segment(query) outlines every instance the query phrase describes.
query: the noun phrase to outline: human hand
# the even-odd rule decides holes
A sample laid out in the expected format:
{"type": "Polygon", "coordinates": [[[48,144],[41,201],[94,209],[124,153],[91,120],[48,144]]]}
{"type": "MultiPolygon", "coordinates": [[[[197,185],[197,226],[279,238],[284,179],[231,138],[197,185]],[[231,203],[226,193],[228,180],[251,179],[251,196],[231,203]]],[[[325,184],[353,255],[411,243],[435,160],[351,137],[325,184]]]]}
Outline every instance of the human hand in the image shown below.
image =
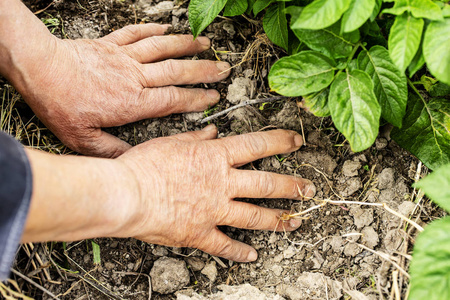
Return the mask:
{"type": "Polygon", "coordinates": [[[127,226],[121,229],[125,231],[114,236],[131,236],[147,242],[170,246],[198,248],[210,254],[241,262],[254,261],[257,257],[256,251],[250,246],[231,239],[219,230],[216,226],[224,225],[247,229],[268,230],[296,230],[301,221],[293,219],[285,223],[280,221],[282,210],[265,208],[255,205],[234,200],[234,198],[283,198],[298,199],[315,196],[315,187],[309,180],[267,172],[236,169],[236,167],[267,156],[295,151],[303,144],[302,137],[293,131],[277,130],[216,139],[217,129],[211,125],[201,131],[184,133],[174,136],[154,139],[133,148],[115,160],[123,169],[122,174],[134,174],[138,187],[139,200],[124,206],[128,208],[133,207],[134,213],[127,212],[134,220],[126,222],[127,226]]]}
{"type": "Polygon", "coordinates": [[[189,84],[217,82],[229,76],[228,63],[199,60],[171,60],[170,58],[193,55],[209,48],[211,43],[207,37],[200,37],[195,40],[189,35],[163,35],[169,26],[153,24],[127,26],[97,40],[59,40],[52,36],[49,41],[35,47],[45,47],[46,57],[27,62],[23,60],[18,68],[22,72],[22,76],[11,76],[19,79],[13,83],[42,122],[65,144],[75,151],[88,155],[107,157],[117,157],[131,147],[129,144],[101,130],[102,127],[118,126],[146,118],[159,117],[174,113],[203,110],[216,103],[220,97],[218,91],[202,89],[187,89],[175,86],[189,84]]]}

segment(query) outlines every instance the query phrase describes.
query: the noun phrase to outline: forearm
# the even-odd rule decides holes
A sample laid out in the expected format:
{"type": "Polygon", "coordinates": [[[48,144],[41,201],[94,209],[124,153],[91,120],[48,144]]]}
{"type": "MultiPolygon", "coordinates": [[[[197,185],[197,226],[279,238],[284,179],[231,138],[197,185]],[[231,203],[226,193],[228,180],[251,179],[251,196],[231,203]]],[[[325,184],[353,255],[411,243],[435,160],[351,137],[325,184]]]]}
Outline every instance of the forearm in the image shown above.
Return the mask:
{"type": "Polygon", "coordinates": [[[55,46],[57,38],[52,35],[41,21],[19,0],[0,0],[0,74],[6,77],[21,92],[25,91],[25,84],[31,81],[29,77],[42,71],[38,67],[46,64],[36,63],[45,60],[52,61],[52,50],[55,46]]]}
{"type": "Polygon", "coordinates": [[[27,149],[33,176],[33,190],[30,208],[23,236],[21,242],[44,241],[66,241],[97,237],[127,237],[126,231],[137,219],[139,190],[133,174],[118,162],[114,160],[74,156],[57,156],[34,150],[27,149]]]}

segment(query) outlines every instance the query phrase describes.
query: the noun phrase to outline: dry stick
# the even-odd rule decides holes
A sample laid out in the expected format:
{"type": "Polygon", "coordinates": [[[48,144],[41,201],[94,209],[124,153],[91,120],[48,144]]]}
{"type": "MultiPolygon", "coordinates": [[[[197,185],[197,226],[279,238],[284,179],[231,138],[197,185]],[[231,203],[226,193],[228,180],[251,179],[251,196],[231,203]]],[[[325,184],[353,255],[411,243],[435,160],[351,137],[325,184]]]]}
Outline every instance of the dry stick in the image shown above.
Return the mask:
{"type": "Polygon", "coordinates": [[[148,278],[149,286],[149,294],[148,299],[150,300],[152,295],[152,290],[151,277],[149,275],[141,273],[133,272],[127,272],[117,271],[113,273],[117,273],[115,274],[131,275],[138,276],[143,275],[147,277],[148,278]]]}
{"type": "Polygon", "coordinates": [[[400,300],[400,292],[398,282],[398,272],[397,270],[393,270],[392,274],[393,280],[393,288],[396,300],[400,300]]]}
{"type": "Polygon", "coordinates": [[[11,272],[16,275],[23,279],[34,286],[38,289],[42,291],[47,294],[54,299],[60,300],[59,299],[58,297],[57,297],[52,293],[43,287],[26,276],[19,272],[11,268],[11,272]]]}
{"type": "Polygon", "coordinates": [[[220,112],[210,116],[203,119],[202,119],[200,123],[202,124],[217,118],[226,114],[229,112],[234,110],[245,106],[250,105],[269,102],[273,102],[279,100],[286,99],[289,97],[281,96],[275,96],[277,97],[273,97],[265,98],[248,100],[244,101],[237,105],[231,107],[220,112]]]}

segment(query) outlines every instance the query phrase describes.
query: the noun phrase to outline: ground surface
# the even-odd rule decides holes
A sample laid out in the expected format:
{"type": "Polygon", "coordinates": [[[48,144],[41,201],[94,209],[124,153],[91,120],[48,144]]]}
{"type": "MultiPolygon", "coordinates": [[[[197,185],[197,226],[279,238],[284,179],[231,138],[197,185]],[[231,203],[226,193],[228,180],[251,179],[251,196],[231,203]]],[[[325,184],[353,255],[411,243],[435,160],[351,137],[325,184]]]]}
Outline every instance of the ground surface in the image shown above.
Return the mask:
{"type": "MultiPolygon", "coordinates": [[[[414,229],[379,207],[356,205],[329,205],[311,212],[298,231],[291,233],[279,233],[222,228],[228,235],[255,247],[259,253],[258,261],[250,264],[232,263],[192,249],[164,247],[146,244],[136,240],[96,239],[101,251],[101,265],[94,265],[91,241],[68,243],[64,252],[62,243],[40,244],[24,246],[14,267],[62,299],[148,299],[150,295],[155,299],[202,299],[207,296],[216,299],[391,299],[398,291],[403,299],[407,293],[408,279],[392,266],[391,261],[408,270],[408,259],[416,233],[414,229]],[[387,253],[389,262],[379,256],[387,253]]],[[[299,108],[301,99],[286,99],[262,105],[247,106],[212,121],[219,127],[220,137],[276,128],[289,129],[304,133],[306,144],[298,152],[285,156],[270,157],[243,167],[299,176],[312,180],[317,188],[316,199],[350,200],[369,203],[385,202],[393,209],[422,224],[440,213],[427,202],[416,208],[416,196],[411,187],[415,177],[425,173],[427,168],[418,169],[418,160],[390,140],[388,130],[382,130],[375,144],[363,153],[353,153],[343,137],[334,128],[329,118],[318,118],[299,108]]],[[[218,89],[222,96],[220,103],[209,111],[195,114],[174,115],[156,120],[146,120],[118,128],[107,129],[133,145],[154,138],[202,128],[198,121],[205,116],[225,109],[244,100],[271,97],[267,84],[267,73],[273,63],[284,54],[282,50],[271,45],[262,33],[261,22],[238,17],[233,19],[219,18],[203,33],[211,38],[214,50],[208,51],[194,58],[218,59],[230,62],[234,66],[230,79],[210,86],[218,89]]],[[[182,2],[141,0],[137,2],[109,0],[59,0],[37,15],[55,25],[48,28],[62,38],[97,38],[125,25],[143,22],[169,23],[173,25],[173,33],[188,33],[187,4],[182,2]]],[[[0,81],[1,92],[4,98],[19,100],[15,105],[25,122],[31,122],[33,135],[21,138],[23,142],[58,152],[67,152],[41,124],[5,81],[0,81]],[[53,145],[44,144],[39,133],[53,145]]],[[[298,212],[320,203],[312,201],[242,199],[265,207],[283,208],[298,212]]],[[[23,292],[30,297],[49,300],[49,296],[15,276],[23,292]]],[[[33,12],[46,8],[52,1],[26,1],[33,12]]]]}

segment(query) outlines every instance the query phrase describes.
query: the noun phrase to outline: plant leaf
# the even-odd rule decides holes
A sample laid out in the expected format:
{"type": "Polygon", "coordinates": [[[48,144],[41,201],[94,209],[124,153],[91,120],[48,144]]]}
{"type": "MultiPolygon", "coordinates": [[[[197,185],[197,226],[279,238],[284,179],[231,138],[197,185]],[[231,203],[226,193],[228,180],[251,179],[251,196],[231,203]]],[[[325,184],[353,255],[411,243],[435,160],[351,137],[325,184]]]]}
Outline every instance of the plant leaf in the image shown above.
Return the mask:
{"type": "Polygon", "coordinates": [[[356,152],[364,150],[371,146],[375,140],[378,134],[379,122],[381,111],[380,106],[373,91],[373,85],[372,80],[368,74],[360,70],[353,70],[346,73],[340,73],[335,79],[331,86],[330,94],[328,102],[329,107],[333,121],[337,129],[346,137],[350,144],[352,151],[356,152]]]}
{"type": "Polygon", "coordinates": [[[93,252],[93,263],[98,265],[101,264],[101,256],[100,247],[97,243],[92,240],[91,239],[91,243],[93,252]]]}
{"type": "Polygon", "coordinates": [[[235,16],[243,14],[247,11],[248,4],[247,0],[227,0],[227,2],[224,8],[223,16],[235,16]]]}
{"type": "Polygon", "coordinates": [[[450,164],[446,164],[425,177],[418,182],[413,185],[416,187],[421,188],[430,199],[448,212],[450,212],[450,164]]]}
{"type": "Polygon", "coordinates": [[[212,22],[224,7],[227,1],[228,0],[191,0],[189,6],[189,12],[188,16],[190,25],[192,29],[192,32],[195,38],[212,22]]]}
{"type": "Polygon", "coordinates": [[[284,11],[285,7],[285,2],[279,2],[278,5],[274,5],[269,7],[264,16],[263,21],[263,27],[265,31],[268,38],[275,44],[281,47],[286,50],[288,50],[288,32],[286,15],[284,11]]]}
{"type": "Polygon", "coordinates": [[[450,85],[450,18],[447,18],[443,21],[434,21],[430,23],[425,33],[423,45],[423,52],[425,60],[430,71],[436,78],[445,83],[450,85]]]}
{"type": "Polygon", "coordinates": [[[353,0],[350,5],[349,9],[343,14],[342,21],[342,32],[351,32],[358,29],[360,27],[369,19],[373,12],[375,7],[375,0],[353,0]]]}
{"type": "Polygon", "coordinates": [[[398,69],[389,57],[389,53],[383,46],[374,46],[368,51],[362,50],[358,57],[358,63],[359,69],[365,71],[373,80],[375,94],[381,106],[381,114],[383,118],[395,126],[401,127],[403,118],[405,114],[408,95],[406,76],[398,69]]]}
{"type": "Polygon", "coordinates": [[[340,34],[340,24],[339,22],[327,28],[318,30],[300,29],[293,29],[294,34],[311,49],[322,53],[335,59],[347,57],[351,54],[353,48],[360,38],[359,31],[356,31],[349,33],[340,34]]]}
{"type": "Polygon", "coordinates": [[[375,20],[379,13],[381,9],[382,4],[382,0],[375,0],[375,6],[373,11],[370,17],[370,20],[373,22],[375,20]]]}
{"type": "Polygon", "coordinates": [[[414,57],[419,47],[424,23],[423,19],[417,19],[413,17],[408,13],[406,13],[396,17],[394,24],[391,28],[388,43],[389,52],[390,56],[399,69],[404,72],[414,57]]]}
{"type": "Polygon", "coordinates": [[[299,18],[293,23],[292,28],[305,29],[322,29],[328,27],[333,24],[340,19],[343,13],[349,8],[351,0],[315,0],[304,8],[299,18]]]}
{"type": "Polygon", "coordinates": [[[423,55],[423,50],[422,52],[423,47],[421,46],[419,46],[419,48],[413,59],[408,67],[409,76],[411,79],[413,75],[423,67],[425,63],[425,59],[423,55]]]}
{"type": "Polygon", "coordinates": [[[428,225],[422,233],[418,237],[414,246],[413,257],[410,268],[410,272],[411,278],[410,283],[411,291],[408,299],[413,300],[439,300],[450,299],[450,290],[447,285],[450,281],[450,216],[445,218],[435,221],[428,225]]]}
{"type": "Polygon", "coordinates": [[[253,8],[253,12],[255,16],[260,12],[269,6],[272,3],[277,1],[275,0],[258,0],[254,3],[253,8]]]}
{"type": "Polygon", "coordinates": [[[407,110],[406,114],[403,120],[403,125],[402,129],[394,128],[391,133],[391,137],[402,147],[408,150],[419,158],[425,165],[431,169],[435,169],[442,165],[450,162],[450,101],[443,99],[432,99],[427,103],[421,98],[414,94],[410,94],[408,101],[407,110]]]}
{"type": "Polygon", "coordinates": [[[430,0],[396,0],[393,8],[384,9],[382,13],[389,13],[395,15],[400,15],[407,11],[411,12],[412,15],[416,18],[425,18],[433,20],[442,20],[443,18],[442,12],[438,5],[430,0]]]}
{"type": "Polygon", "coordinates": [[[328,102],[329,88],[328,88],[323,89],[323,90],[313,94],[308,95],[303,98],[304,102],[304,104],[308,110],[316,116],[321,117],[325,117],[330,116],[330,111],[328,106],[328,102]]]}
{"type": "Polygon", "coordinates": [[[327,57],[315,51],[303,51],[298,54],[282,58],[273,65],[269,73],[268,79],[271,90],[286,96],[300,96],[305,95],[319,91],[327,87],[333,80],[335,68],[333,66],[333,62],[327,57]]]}

